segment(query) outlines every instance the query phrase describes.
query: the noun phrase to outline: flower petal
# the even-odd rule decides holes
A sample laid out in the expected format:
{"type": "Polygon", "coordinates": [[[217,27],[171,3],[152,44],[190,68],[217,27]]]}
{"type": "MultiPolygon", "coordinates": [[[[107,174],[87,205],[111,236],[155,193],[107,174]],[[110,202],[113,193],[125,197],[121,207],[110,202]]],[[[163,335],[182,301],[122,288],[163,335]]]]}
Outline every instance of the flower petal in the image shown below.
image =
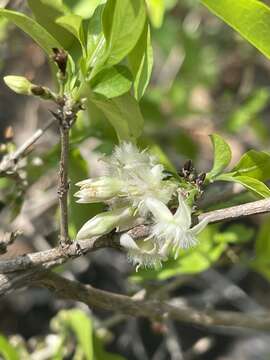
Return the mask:
{"type": "Polygon", "coordinates": [[[199,233],[208,225],[209,221],[209,220],[207,217],[201,221],[196,225],[195,226],[188,230],[188,234],[189,233],[193,236],[197,235],[199,233]]]}
{"type": "Polygon", "coordinates": [[[179,190],[178,195],[178,201],[179,203],[178,208],[175,214],[174,215],[174,220],[184,229],[189,229],[191,225],[191,210],[189,206],[186,203],[183,196],[179,190]]]}
{"type": "Polygon", "coordinates": [[[169,222],[173,220],[173,215],[170,211],[166,205],[157,199],[152,197],[148,197],[145,201],[145,204],[146,206],[151,212],[155,218],[157,222],[169,222]]]}

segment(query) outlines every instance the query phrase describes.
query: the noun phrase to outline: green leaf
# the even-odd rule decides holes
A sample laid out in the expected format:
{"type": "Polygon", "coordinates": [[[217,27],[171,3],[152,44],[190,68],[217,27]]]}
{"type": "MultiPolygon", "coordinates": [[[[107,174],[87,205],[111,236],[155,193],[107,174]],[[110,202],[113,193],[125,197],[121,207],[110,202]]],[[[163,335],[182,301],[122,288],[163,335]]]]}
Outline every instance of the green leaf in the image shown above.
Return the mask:
{"type": "Polygon", "coordinates": [[[71,9],[73,14],[79,15],[85,19],[91,18],[95,11],[98,6],[103,4],[107,1],[105,0],[90,0],[92,1],[86,0],[79,0],[75,1],[73,0],[69,0],[71,9]]]}
{"type": "Polygon", "coordinates": [[[260,151],[250,150],[242,156],[239,162],[232,170],[228,175],[237,176],[247,176],[261,181],[265,181],[270,179],[270,154],[266,152],[260,151]]]}
{"type": "Polygon", "coordinates": [[[83,52],[85,51],[85,47],[86,43],[85,42],[85,38],[83,26],[83,19],[81,16],[73,14],[69,14],[64,16],[59,17],[56,21],[56,23],[60,25],[75,36],[79,41],[81,45],[83,52]]]}
{"type": "Polygon", "coordinates": [[[209,179],[213,179],[214,178],[222,172],[229,164],[232,156],[230,147],[225,141],[222,137],[216,134],[211,134],[210,137],[213,145],[214,151],[214,163],[211,171],[207,174],[207,178],[209,179]]]}
{"type": "Polygon", "coordinates": [[[71,310],[66,310],[60,311],[57,316],[58,320],[62,323],[74,333],[77,339],[78,343],[82,349],[86,360],[94,360],[93,343],[93,330],[91,318],[85,314],[82,310],[76,309],[71,310]]]}
{"type": "Polygon", "coordinates": [[[102,210],[102,205],[98,204],[78,204],[73,196],[79,189],[75,184],[80,181],[89,178],[88,167],[87,163],[82,156],[79,149],[74,147],[70,150],[69,167],[70,186],[69,197],[69,202],[70,222],[69,226],[70,236],[74,238],[81,227],[85,222],[98,213],[102,210]]]}
{"type": "Polygon", "coordinates": [[[111,68],[107,68],[98,73],[90,82],[91,88],[93,92],[104,96],[110,99],[122,95],[130,90],[132,83],[132,76],[130,72],[127,67],[121,65],[117,65],[111,68]]]}
{"type": "Polygon", "coordinates": [[[12,22],[30,36],[48,55],[52,55],[52,47],[61,47],[57,40],[51,35],[40,25],[36,21],[25,15],[21,13],[4,9],[0,9],[0,15],[6,18],[12,22]]]}
{"type": "Polygon", "coordinates": [[[210,11],[214,13],[238,32],[247,40],[259,50],[268,58],[270,58],[270,45],[269,41],[270,27],[270,8],[260,1],[254,0],[201,0],[204,5],[208,7],[210,11]]]}
{"type": "Polygon", "coordinates": [[[128,93],[118,97],[111,99],[104,99],[100,97],[91,98],[95,105],[103,112],[114,128],[118,136],[119,140],[126,140],[133,141],[137,139],[141,134],[143,129],[143,125],[144,121],[138,104],[136,100],[128,93]]]}
{"type": "Polygon", "coordinates": [[[102,29],[102,15],[104,6],[99,6],[95,11],[88,24],[87,39],[87,50],[88,58],[87,60],[88,68],[91,68],[97,65],[103,58],[106,48],[106,43],[104,35],[102,29]]]}
{"type": "Polygon", "coordinates": [[[55,23],[56,19],[66,14],[68,10],[63,4],[62,0],[27,0],[28,5],[30,8],[37,22],[47,30],[51,34],[58,40],[62,47],[66,49],[70,47],[72,43],[75,39],[67,30],[55,23]]]}
{"type": "Polygon", "coordinates": [[[0,354],[3,355],[4,359],[7,360],[19,360],[20,358],[18,353],[14,347],[10,344],[6,338],[0,335],[0,354]]]}
{"type": "Polygon", "coordinates": [[[130,53],[128,57],[130,68],[132,72],[134,79],[134,90],[135,98],[139,101],[143,95],[145,91],[150,80],[153,64],[153,51],[152,47],[151,42],[150,28],[146,22],[144,29],[139,40],[134,48],[130,53]]]}
{"type": "Polygon", "coordinates": [[[146,1],[148,8],[148,12],[151,22],[154,27],[158,28],[162,25],[165,9],[165,0],[146,0],[146,1]]]}
{"type": "Polygon", "coordinates": [[[251,177],[245,176],[232,176],[229,174],[225,174],[218,177],[218,180],[221,180],[234,182],[238,183],[242,185],[247,189],[253,192],[255,194],[260,196],[258,197],[266,198],[270,196],[270,189],[262,182],[261,181],[251,177]]]}
{"type": "Polygon", "coordinates": [[[105,64],[108,66],[114,65],[120,62],[123,58],[129,54],[136,44],[140,37],[144,27],[146,17],[145,0],[108,0],[105,6],[102,20],[104,33],[106,41],[106,47],[105,64]]]}

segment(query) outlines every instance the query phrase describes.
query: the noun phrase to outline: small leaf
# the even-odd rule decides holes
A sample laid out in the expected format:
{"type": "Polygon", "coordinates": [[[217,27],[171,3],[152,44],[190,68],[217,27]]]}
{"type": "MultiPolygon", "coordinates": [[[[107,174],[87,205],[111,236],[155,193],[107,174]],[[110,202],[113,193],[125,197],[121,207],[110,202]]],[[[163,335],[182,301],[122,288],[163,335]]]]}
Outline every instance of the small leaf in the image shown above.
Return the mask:
{"type": "Polygon", "coordinates": [[[47,30],[51,34],[55,37],[62,47],[66,49],[70,47],[72,43],[75,39],[67,30],[55,23],[56,19],[66,14],[68,9],[63,4],[62,0],[27,0],[28,5],[30,8],[37,22],[47,30]]]}
{"type": "Polygon", "coordinates": [[[64,16],[59,17],[56,21],[56,23],[60,25],[75,36],[79,41],[81,45],[83,51],[84,53],[85,45],[85,38],[83,26],[83,19],[81,16],[73,14],[69,14],[64,16]]]}
{"type": "Polygon", "coordinates": [[[270,58],[270,45],[269,41],[270,25],[270,8],[261,1],[253,0],[202,0],[202,3],[214,13],[238,32],[268,58],[270,58]]]}
{"type": "Polygon", "coordinates": [[[100,97],[98,98],[96,97],[91,99],[98,108],[103,112],[114,128],[118,136],[119,140],[126,140],[133,141],[141,135],[144,121],[138,103],[130,94],[127,93],[121,96],[111,99],[104,99],[100,97]]]}
{"type": "Polygon", "coordinates": [[[2,16],[13,22],[17,26],[30,36],[49,56],[52,52],[52,48],[57,47],[57,48],[61,47],[57,40],[40,25],[36,21],[25,15],[21,13],[9,10],[4,9],[0,9],[0,16],[2,16]]]}
{"type": "Polygon", "coordinates": [[[95,93],[102,95],[108,98],[113,98],[122,95],[130,90],[132,83],[132,76],[127,67],[121,65],[117,65],[111,68],[107,68],[98,73],[90,82],[92,91],[95,93]]]}
{"type": "Polygon", "coordinates": [[[145,0],[108,0],[104,8],[102,21],[103,25],[103,30],[106,41],[106,49],[105,64],[108,66],[114,65],[118,63],[126,56],[127,56],[134,47],[140,37],[144,27],[146,17],[145,0]]]}
{"type": "Polygon", "coordinates": [[[158,28],[162,25],[165,9],[165,1],[163,0],[146,0],[147,5],[148,7],[148,11],[151,22],[154,27],[158,28]]]}
{"type": "Polygon", "coordinates": [[[213,145],[214,151],[214,163],[211,171],[207,174],[207,178],[209,179],[213,179],[214,178],[222,172],[229,164],[231,160],[231,156],[232,156],[230,147],[229,146],[222,137],[216,134],[211,134],[210,137],[213,145]]]}
{"type": "Polygon", "coordinates": [[[239,162],[232,170],[228,175],[236,176],[242,176],[242,175],[257,179],[263,181],[270,180],[270,154],[266,152],[260,151],[250,150],[242,156],[239,162]]]}
{"type": "Polygon", "coordinates": [[[253,192],[255,194],[260,196],[258,197],[266,198],[270,196],[270,189],[262,182],[254,178],[246,176],[232,176],[229,174],[225,174],[218,177],[218,180],[220,180],[236,182],[242,185],[247,189],[253,192]]]}
{"type": "Polygon", "coordinates": [[[129,63],[134,79],[134,90],[135,98],[139,101],[143,95],[145,91],[150,80],[153,64],[153,51],[152,47],[151,42],[150,28],[146,22],[144,29],[139,40],[134,48],[130,53],[128,57],[129,63]]]}

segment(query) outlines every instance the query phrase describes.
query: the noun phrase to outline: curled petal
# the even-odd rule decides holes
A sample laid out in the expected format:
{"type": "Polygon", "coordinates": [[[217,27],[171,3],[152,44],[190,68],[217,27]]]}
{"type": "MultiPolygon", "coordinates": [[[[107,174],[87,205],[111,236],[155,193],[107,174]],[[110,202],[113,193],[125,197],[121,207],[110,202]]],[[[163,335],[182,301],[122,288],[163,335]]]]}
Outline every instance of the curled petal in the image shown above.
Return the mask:
{"type": "Polygon", "coordinates": [[[150,197],[145,200],[145,205],[151,212],[155,218],[156,222],[169,222],[173,220],[173,216],[167,206],[157,199],[153,197],[150,197]]]}
{"type": "Polygon", "coordinates": [[[183,196],[179,190],[178,195],[178,204],[179,202],[178,208],[175,214],[174,213],[174,218],[177,223],[185,229],[189,229],[191,225],[191,210],[189,206],[186,203],[183,196]]]}

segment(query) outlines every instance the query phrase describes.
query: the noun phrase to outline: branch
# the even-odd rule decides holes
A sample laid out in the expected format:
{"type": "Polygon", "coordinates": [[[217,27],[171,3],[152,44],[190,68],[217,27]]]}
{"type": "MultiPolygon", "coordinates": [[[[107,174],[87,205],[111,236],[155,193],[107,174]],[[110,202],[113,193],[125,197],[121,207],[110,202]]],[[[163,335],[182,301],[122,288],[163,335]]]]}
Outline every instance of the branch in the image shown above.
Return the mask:
{"type": "Polygon", "coordinates": [[[142,300],[101,290],[96,289],[89,285],[85,285],[78,282],[69,280],[60,276],[52,272],[42,274],[37,279],[35,285],[47,288],[55,293],[59,297],[85,303],[90,307],[99,308],[127,315],[138,317],[146,317],[152,320],[161,321],[169,318],[186,323],[203,326],[216,326],[237,327],[248,328],[256,330],[270,331],[270,313],[255,315],[251,315],[228,311],[202,310],[198,310],[192,307],[184,306],[174,306],[166,302],[158,300],[142,300]]]}
{"type": "Polygon", "coordinates": [[[13,172],[15,171],[15,167],[19,160],[25,156],[28,151],[39,139],[46,131],[55,121],[54,117],[48,121],[44,127],[39,129],[28,139],[15,151],[5,156],[0,163],[0,176],[6,175],[5,174],[10,171],[13,172]]]}
{"type": "MultiPolygon", "coordinates": [[[[77,241],[75,239],[71,244],[64,246],[58,246],[49,250],[18,256],[13,259],[0,261],[0,273],[8,273],[40,267],[43,269],[47,269],[65,263],[71,258],[76,258],[86,253],[95,251],[101,248],[107,248],[105,247],[120,249],[119,237],[117,233],[114,233],[100,237],[96,237],[88,240],[77,241]]],[[[239,217],[270,212],[270,198],[268,199],[261,200],[227,208],[208,212],[202,214],[198,217],[200,221],[204,218],[209,217],[209,223],[226,220],[231,220],[239,217]]],[[[151,231],[151,226],[141,225],[129,230],[128,234],[135,240],[149,236],[151,231]]],[[[0,295],[1,293],[1,281],[0,283],[0,295]]]]}

